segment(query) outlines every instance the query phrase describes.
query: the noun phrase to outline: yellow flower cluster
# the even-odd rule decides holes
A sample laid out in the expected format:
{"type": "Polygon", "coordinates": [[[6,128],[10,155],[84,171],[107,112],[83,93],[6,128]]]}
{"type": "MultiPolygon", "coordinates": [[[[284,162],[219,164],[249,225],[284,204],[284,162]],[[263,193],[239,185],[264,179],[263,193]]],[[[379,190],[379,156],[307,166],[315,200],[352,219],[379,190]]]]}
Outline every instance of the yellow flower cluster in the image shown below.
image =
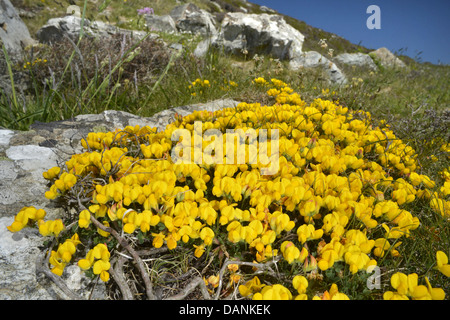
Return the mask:
{"type": "Polygon", "coordinates": [[[49,220],[44,222],[43,220],[39,220],[38,222],[39,230],[40,234],[44,236],[58,236],[60,233],[64,228],[64,227],[63,223],[61,219],[57,219],[55,220],[49,220]]]}
{"type": "Polygon", "coordinates": [[[224,85],[219,87],[221,88],[220,89],[224,91],[229,91],[233,88],[239,87],[238,86],[238,84],[236,82],[229,80],[224,79],[224,85]]]}
{"type": "Polygon", "coordinates": [[[443,300],[445,297],[445,293],[443,289],[439,288],[432,288],[432,287],[427,277],[425,277],[426,285],[418,285],[418,275],[414,273],[408,275],[398,272],[393,274],[391,278],[391,286],[398,291],[386,291],[383,296],[384,300],[409,300],[410,298],[414,300],[443,300]]]}
{"type": "Polygon", "coordinates": [[[81,269],[86,270],[90,269],[92,266],[93,274],[100,275],[100,279],[106,283],[109,279],[109,275],[108,271],[110,268],[110,261],[109,263],[110,253],[106,245],[104,244],[98,244],[92,249],[88,252],[85,258],[78,261],[78,265],[81,269]]]}
{"type": "Polygon", "coordinates": [[[19,231],[25,227],[33,225],[35,223],[39,227],[39,231],[41,235],[46,236],[58,236],[60,232],[65,228],[61,219],[51,220],[45,221],[43,220],[46,214],[45,210],[41,209],[37,209],[33,206],[25,207],[16,215],[13,223],[6,228],[11,232],[15,232],[19,231]]]}
{"type": "MultiPolygon", "coordinates": [[[[275,102],[274,106],[262,106],[257,103],[240,103],[237,107],[224,109],[214,112],[196,111],[186,117],[178,117],[161,132],[149,127],[129,126],[120,131],[90,133],[81,143],[87,152],[74,155],[66,164],[66,169],[53,168],[43,174],[52,184],[45,197],[52,199],[66,195],[76,184],[82,184],[89,203],[78,215],[78,228],[107,237],[108,233],[96,228],[91,222],[91,217],[125,235],[139,235],[158,248],[165,245],[172,250],[181,245],[191,248],[198,259],[213,246],[222,242],[230,248],[246,248],[252,260],[262,262],[281,255],[283,265],[296,264],[309,272],[327,271],[337,263],[345,264],[353,274],[372,268],[388,253],[395,257],[400,255],[401,239],[409,237],[420,224],[419,219],[410,211],[415,201],[429,201],[430,207],[444,219],[450,218],[450,203],[446,186],[436,191],[435,181],[420,173],[414,150],[397,138],[390,129],[373,125],[369,112],[353,112],[335,102],[318,99],[307,105],[283,80],[257,78],[254,85],[264,85],[275,102]],[[196,144],[196,136],[209,129],[215,129],[228,137],[227,129],[234,129],[243,145],[223,143],[224,150],[214,149],[216,163],[199,162],[181,163],[172,161],[173,151],[189,152],[194,160],[198,146],[203,152],[216,143],[206,139],[196,144]],[[260,151],[275,148],[271,137],[261,143],[262,133],[278,130],[278,172],[265,176],[260,169],[268,168],[269,158],[260,151]],[[245,150],[245,162],[229,164],[228,150],[238,159],[238,150],[245,150]],[[177,129],[187,129],[192,136],[172,140],[177,129]],[[251,129],[257,134],[254,138],[245,134],[251,129]]],[[[105,281],[109,278],[109,252],[105,245],[99,244],[77,263],[83,269],[91,269],[105,281]]],[[[265,286],[253,279],[240,294],[258,293],[255,298],[293,298],[281,285],[265,286]]],[[[16,217],[9,231],[18,231],[31,220],[37,220],[41,214],[25,208],[16,217]]],[[[333,286],[321,299],[345,298],[333,286]]],[[[301,296],[306,285],[302,278],[296,278],[294,286],[301,296]]],[[[59,229],[50,223],[41,225],[44,233],[55,233],[59,229]]],[[[209,87],[209,82],[198,79],[191,86],[209,87]]]]}
{"type": "Polygon", "coordinates": [[[32,62],[28,61],[27,62],[23,64],[23,69],[28,69],[35,66],[36,64],[41,65],[47,63],[47,59],[44,59],[38,58],[33,61],[32,62]]]}
{"type": "MultiPolygon", "coordinates": [[[[49,199],[54,199],[63,194],[74,186],[77,181],[76,175],[67,172],[63,172],[59,177],[53,184],[50,189],[45,193],[45,197],[49,199]]],[[[55,166],[48,171],[43,174],[44,178],[51,180],[55,179],[59,175],[55,172],[59,172],[55,166]]]]}
{"type": "Polygon", "coordinates": [[[11,232],[16,232],[21,230],[25,227],[39,221],[43,220],[46,214],[45,210],[41,209],[37,209],[33,206],[29,206],[31,207],[25,207],[21,209],[14,219],[14,222],[9,226],[6,228],[11,232]]]}
{"type": "MultiPolygon", "coordinates": [[[[288,288],[280,284],[268,285],[262,284],[259,278],[256,276],[244,284],[239,286],[239,291],[242,296],[246,297],[250,297],[254,300],[308,300],[307,289],[309,285],[307,278],[298,274],[292,280],[292,285],[299,295],[294,296],[288,288]]],[[[332,284],[331,288],[319,295],[314,295],[311,300],[349,300],[349,297],[345,294],[339,291],[336,284],[332,284]]]]}
{"type": "Polygon", "coordinates": [[[65,267],[71,260],[76,251],[76,246],[81,243],[79,237],[76,232],[70,239],[68,239],[63,243],[59,245],[57,251],[52,250],[51,255],[48,262],[52,265],[51,271],[60,277],[62,275],[65,267]]]}
{"type": "Polygon", "coordinates": [[[269,84],[269,82],[262,77],[257,77],[259,78],[255,78],[252,82],[254,84],[255,84],[263,86],[268,86],[269,84]]]}
{"type": "Polygon", "coordinates": [[[191,95],[194,96],[195,96],[198,94],[203,94],[204,92],[203,90],[211,87],[210,81],[208,80],[202,80],[198,78],[196,80],[191,83],[188,87],[191,91],[191,95]]]}

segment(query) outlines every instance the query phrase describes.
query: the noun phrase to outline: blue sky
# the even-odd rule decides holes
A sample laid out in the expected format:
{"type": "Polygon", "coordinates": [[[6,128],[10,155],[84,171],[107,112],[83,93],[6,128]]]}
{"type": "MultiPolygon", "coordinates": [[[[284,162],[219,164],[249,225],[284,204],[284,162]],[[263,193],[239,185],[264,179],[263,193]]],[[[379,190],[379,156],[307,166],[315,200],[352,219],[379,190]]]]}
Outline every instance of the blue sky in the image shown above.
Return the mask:
{"type": "Polygon", "coordinates": [[[397,52],[401,49],[406,49],[403,53],[414,58],[421,52],[420,59],[425,62],[450,64],[450,0],[331,0],[250,0],[248,1],[259,5],[264,5],[281,13],[303,21],[310,25],[338,35],[356,44],[360,44],[371,49],[386,47],[393,52],[397,52]],[[377,5],[381,12],[381,29],[367,29],[366,22],[371,15],[365,12],[370,5],[377,5]]]}

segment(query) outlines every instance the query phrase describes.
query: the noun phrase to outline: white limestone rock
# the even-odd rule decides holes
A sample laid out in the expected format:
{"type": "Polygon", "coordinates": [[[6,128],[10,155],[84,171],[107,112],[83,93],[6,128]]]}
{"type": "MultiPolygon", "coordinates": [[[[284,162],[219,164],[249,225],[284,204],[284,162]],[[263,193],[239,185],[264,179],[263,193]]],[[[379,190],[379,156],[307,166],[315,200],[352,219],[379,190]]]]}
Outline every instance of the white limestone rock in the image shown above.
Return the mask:
{"type": "Polygon", "coordinates": [[[301,68],[321,68],[329,75],[329,80],[334,84],[345,84],[347,81],[346,77],[340,69],[331,61],[317,52],[313,51],[308,51],[296,57],[289,62],[289,67],[293,70],[298,70],[301,68]]]}

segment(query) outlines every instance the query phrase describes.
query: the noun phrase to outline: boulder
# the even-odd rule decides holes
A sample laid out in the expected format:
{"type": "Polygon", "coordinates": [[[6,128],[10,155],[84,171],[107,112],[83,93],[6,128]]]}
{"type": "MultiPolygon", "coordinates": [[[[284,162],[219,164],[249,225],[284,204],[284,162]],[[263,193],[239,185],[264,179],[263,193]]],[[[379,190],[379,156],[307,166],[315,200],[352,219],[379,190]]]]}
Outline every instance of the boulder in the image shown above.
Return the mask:
{"type": "MultiPolygon", "coordinates": [[[[177,107],[159,112],[151,117],[140,117],[126,112],[110,110],[97,114],[80,115],[69,120],[46,123],[37,122],[32,125],[29,131],[17,131],[0,129],[0,209],[0,300],[54,300],[67,298],[65,294],[51,281],[39,271],[43,254],[41,250],[46,239],[39,234],[37,229],[25,228],[19,232],[11,233],[6,229],[14,220],[14,216],[25,206],[33,206],[46,210],[48,219],[60,218],[64,213],[62,209],[44,197],[44,193],[49,189],[41,173],[56,165],[62,165],[71,155],[82,151],[80,140],[90,132],[110,131],[130,125],[150,126],[162,130],[174,119],[176,114],[186,115],[198,110],[214,111],[229,107],[235,107],[238,103],[233,100],[219,100],[208,103],[177,107]]],[[[81,298],[87,299],[92,291],[93,284],[77,266],[70,265],[65,268],[62,278],[68,287],[81,298]]],[[[100,280],[96,285],[92,299],[107,299],[106,291],[100,280]]]]}
{"type": "Polygon", "coordinates": [[[369,53],[370,56],[377,62],[382,66],[386,68],[405,68],[406,64],[397,57],[388,49],[384,47],[383,47],[369,53]]]}
{"type": "MultiPolygon", "coordinates": [[[[67,16],[49,19],[46,24],[37,31],[37,38],[42,43],[48,43],[60,41],[66,35],[73,39],[78,38],[81,30],[81,26],[82,18],[75,15],[67,15],[67,16]]],[[[107,37],[116,34],[120,34],[132,36],[138,38],[144,37],[147,33],[143,31],[136,31],[119,28],[101,21],[91,21],[87,19],[84,20],[83,28],[84,34],[90,37],[107,37]]]]}
{"type": "Polygon", "coordinates": [[[341,70],[337,67],[335,63],[326,58],[319,53],[314,51],[308,51],[296,57],[289,62],[289,67],[293,70],[298,70],[301,68],[322,68],[328,75],[331,83],[340,85],[344,84],[348,81],[345,76],[341,70]]]}
{"type": "Polygon", "coordinates": [[[146,16],[145,14],[145,19],[147,27],[152,31],[156,31],[170,33],[176,33],[177,29],[174,21],[173,18],[169,15],[160,16],[152,14],[147,14],[146,16]]]}
{"type": "Polygon", "coordinates": [[[359,67],[363,68],[367,68],[371,70],[377,70],[377,67],[373,60],[368,54],[358,53],[344,53],[335,57],[335,61],[341,64],[346,65],[359,67]]]}
{"type": "MultiPolygon", "coordinates": [[[[28,29],[9,0],[0,0],[0,39],[6,49],[12,61],[20,60],[23,56],[23,48],[30,45],[32,45],[36,42],[30,36],[28,29]]],[[[2,57],[3,53],[1,53],[2,57]]]]}
{"type": "Polygon", "coordinates": [[[194,56],[198,57],[199,58],[204,57],[208,51],[211,45],[212,40],[210,39],[212,38],[207,38],[199,42],[194,51],[194,56]]]}
{"type": "Polygon", "coordinates": [[[178,31],[183,32],[188,32],[194,34],[200,34],[205,36],[212,35],[217,33],[213,16],[208,12],[202,9],[200,9],[195,5],[191,3],[189,3],[176,7],[169,13],[175,22],[176,27],[178,31]]]}
{"type": "Polygon", "coordinates": [[[266,6],[260,6],[259,8],[262,12],[271,13],[276,13],[276,11],[266,6]]]}
{"type": "Polygon", "coordinates": [[[75,5],[69,5],[66,10],[66,15],[73,15],[79,17],[81,17],[81,10],[79,6],[75,5]]]}
{"type": "Polygon", "coordinates": [[[171,10],[170,15],[173,19],[176,22],[180,20],[185,19],[188,14],[192,12],[198,11],[200,10],[195,4],[191,3],[187,3],[176,7],[171,10]]]}
{"type": "Polygon", "coordinates": [[[222,48],[227,52],[237,55],[247,54],[252,57],[255,54],[266,54],[281,60],[289,60],[301,54],[304,37],[300,32],[291,26],[280,15],[258,14],[248,14],[236,12],[226,14],[222,22],[219,34],[212,41],[214,46],[222,48]]]}

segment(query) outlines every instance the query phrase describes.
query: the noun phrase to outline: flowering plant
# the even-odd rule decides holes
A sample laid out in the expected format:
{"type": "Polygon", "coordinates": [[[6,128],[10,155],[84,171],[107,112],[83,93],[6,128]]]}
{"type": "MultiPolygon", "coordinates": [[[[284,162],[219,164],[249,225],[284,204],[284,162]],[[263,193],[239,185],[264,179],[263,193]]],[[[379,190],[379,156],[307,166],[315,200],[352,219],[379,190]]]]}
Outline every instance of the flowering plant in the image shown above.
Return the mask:
{"type": "MultiPolygon", "coordinates": [[[[218,296],[231,294],[226,290],[238,290],[242,296],[257,299],[348,299],[350,295],[339,291],[336,284],[321,292],[314,291],[313,282],[320,282],[345,269],[350,276],[362,276],[376,267],[382,267],[387,256],[393,259],[401,257],[402,241],[412,236],[421,223],[413,205],[418,201],[424,202],[435,216],[447,223],[450,216],[449,184],[439,187],[428,176],[421,174],[415,151],[401,140],[387,127],[375,124],[368,112],[352,111],[336,102],[318,99],[308,104],[282,80],[257,78],[253,85],[265,88],[275,104],[263,107],[257,103],[240,103],[236,108],[228,108],[214,112],[196,111],[184,117],[178,116],[162,132],[150,127],[130,126],[110,132],[89,133],[81,143],[86,152],[73,155],[63,168],[52,168],[43,174],[50,184],[45,196],[77,208],[77,215],[44,222],[45,210],[28,207],[20,211],[8,230],[16,232],[27,226],[38,226],[42,236],[54,237],[59,246],[56,251],[51,250],[52,273],[62,275],[67,264],[72,262],[106,282],[113,280],[118,283],[123,297],[130,297],[130,289],[119,273],[110,271],[123,265],[118,257],[126,256],[134,261],[143,281],[146,298],[156,298],[146,262],[156,259],[142,259],[164,249],[174,255],[178,249],[191,253],[190,262],[205,263],[205,270],[212,261],[222,265],[220,272],[202,280],[194,279],[191,286],[200,286],[206,299],[212,291],[218,296]],[[277,160],[279,170],[270,175],[261,173],[268,163],[260,151],[274,148],[274,139],[260,139],[265,131],[279,131],[277,160]],[[230,128],[237,132],[230,144],[218,144],[212,139],[198,139],[198,135],[209,130],[228,136],[230,128]],[[214,156],[215,162],[175,162],[176,154],[191,155],[195,160],[197,148],[214,156]],[[263,271],[273,280],[268,284],[253,275],[253,271],[237,273],[240,265],[263,271]],[[222,288],[227,265],[231,265],[229,286],[222,288]],[[273,284],[280,271],[284,270],[283,283],[273,284]],[[232,150],[232,159],[225,157],[225,151],[232,150]],[[236,161],[241,150],[245,161],[236,161]],[[175,134],[181,129],[189,134],[182,136],[175,134]],[[292,295],[292,288],[298,292],[298,296],[292,295]]],[[[397,292],[386,292],[383,298],[410,297],[441,299],[446,295],[438,288],[432,288],[427,277],[427,287],[417,284],[417,275],[395,274],[391,284],[397,292]]],[[[436,254],[438,270],[448,277],[448,258],[440,251],[436,254]]],[[[197,79],[191,87],[210,88],[209,81],[197,79]]]]}
{"type": "Polygon", "coordinates": [[[139,15],[145,15],[154,14],[154,9],[149,7],[145,7],[141,9],[138,9],[137,11],[139,15]]]}

